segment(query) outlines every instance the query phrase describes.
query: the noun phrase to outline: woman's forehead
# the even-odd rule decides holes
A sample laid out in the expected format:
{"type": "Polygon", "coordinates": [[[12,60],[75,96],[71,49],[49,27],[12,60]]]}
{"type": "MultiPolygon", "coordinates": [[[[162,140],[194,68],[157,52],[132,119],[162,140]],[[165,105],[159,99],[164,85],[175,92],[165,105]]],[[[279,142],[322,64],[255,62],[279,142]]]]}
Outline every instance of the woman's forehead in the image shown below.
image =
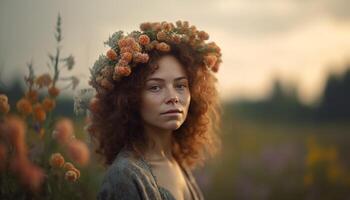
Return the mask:
{"type": "Polygon", "coordinates": [[[186,79],[187,76],[183,66],[175,57],[170,55],[167,55],[160,58],[157,63],[157,69],[147,78],[147,82],[149,80],[156,80],[161,81],[167,79],[178,80],[182,79],[186,79]]]}

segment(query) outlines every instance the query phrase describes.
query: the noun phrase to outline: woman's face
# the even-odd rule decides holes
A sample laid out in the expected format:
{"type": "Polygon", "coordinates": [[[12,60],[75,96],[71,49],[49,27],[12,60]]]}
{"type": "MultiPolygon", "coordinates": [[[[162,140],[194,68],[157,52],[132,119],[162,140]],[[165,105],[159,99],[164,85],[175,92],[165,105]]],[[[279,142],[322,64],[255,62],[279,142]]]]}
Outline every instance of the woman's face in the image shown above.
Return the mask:
{"type": "Polygon", "coordinates": [[[148,76],[141,96],[142,100],[141,109],[141,114],[145,126],[161,129],[170,130],[176,130],[182,125],[186,118],[191,98],[189,89],[189,85],[187,77],[183,67],[175,57],[170,55],[162,56],[158,61],[158,69],[152,74],[148,76]],[[179,112],[165,113],[170,110],[177,110],[179,112]]]}

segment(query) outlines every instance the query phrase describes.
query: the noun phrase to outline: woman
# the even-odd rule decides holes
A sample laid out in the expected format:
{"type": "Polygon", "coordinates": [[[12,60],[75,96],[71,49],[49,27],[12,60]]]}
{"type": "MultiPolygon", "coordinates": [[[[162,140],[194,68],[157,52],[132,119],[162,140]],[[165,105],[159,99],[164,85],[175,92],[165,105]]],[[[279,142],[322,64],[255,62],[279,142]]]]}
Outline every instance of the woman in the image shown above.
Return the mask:
{"type": "Polygon", "coordinates": [[[101,55],[91,70],[91,77],[90,84],[95,88],[97,92],[90,105],[91,117],[91,123],[88,129],[97,146],[96,152],[102,155],[108,168],[97,199],[203,199],[203,196],[191,172],[194,167],[202,163],[207,154],[213,155],[220,143],[216,135],[220,120],[218,94],[215,86],[216,80],[212,72],[217,72],[221,61],[220,49],[214,42],[206,43],[209,37],[204,31],[199,31],[193,26],[189,26],[188,22],[177,21],[176,26],[171,23],[144,23],[140,25],[141,31],[134,31],[126,35],[121,31],[114,33],[106,43],[112,48],[105,55],[101,55]]]}

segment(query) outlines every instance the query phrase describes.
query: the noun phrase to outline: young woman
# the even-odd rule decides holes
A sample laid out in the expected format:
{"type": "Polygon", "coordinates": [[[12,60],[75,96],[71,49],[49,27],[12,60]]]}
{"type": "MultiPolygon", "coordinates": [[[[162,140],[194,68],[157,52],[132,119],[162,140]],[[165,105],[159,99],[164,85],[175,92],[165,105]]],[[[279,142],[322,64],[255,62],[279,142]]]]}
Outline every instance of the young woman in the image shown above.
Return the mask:
{"type": "Polygon", "coordinates": [[[91,70],[91,77],[90,84],[95,88],[97,93],[90,103],[91,123],[88,129],[97,146],[96,152],[102,155],[108,168],[98,195],[98,199],[194,199],[203,199],[203,195],[190,170],[199,165],[208,154],[212,155],[217,150],[220,143],[217,137],[216,133],[220,124],[220,108],[215,84],[217,80],[213,73],[218,71],[221,60],[220,48],[213,42],[207,42],[209,35],[203,31],[199,31],[193,26],[189,26],[188,22],[177,21],[175,25],[166,22],[158,23],[144,23],[140,25],[141,31],[134,31],[126,35],[121,31],[114,33],[106,43],[111,47],[107,54],[100,56],[91,70]]]}

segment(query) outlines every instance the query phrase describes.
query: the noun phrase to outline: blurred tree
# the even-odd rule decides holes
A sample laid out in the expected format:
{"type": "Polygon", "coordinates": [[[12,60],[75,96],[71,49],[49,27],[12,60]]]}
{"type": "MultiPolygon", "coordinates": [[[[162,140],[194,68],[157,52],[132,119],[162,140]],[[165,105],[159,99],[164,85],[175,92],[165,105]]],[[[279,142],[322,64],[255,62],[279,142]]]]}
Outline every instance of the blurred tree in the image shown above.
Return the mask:
{"type": "Polygon", "coordinates": [[[329,75],[319,106],[316,112],[317,119],[324,121],[325,120],[331,121],[338,120],[350,120],[350,62],[346,67],[347,69],[343,75],[337,76],[333,74],[329,75]]]}

